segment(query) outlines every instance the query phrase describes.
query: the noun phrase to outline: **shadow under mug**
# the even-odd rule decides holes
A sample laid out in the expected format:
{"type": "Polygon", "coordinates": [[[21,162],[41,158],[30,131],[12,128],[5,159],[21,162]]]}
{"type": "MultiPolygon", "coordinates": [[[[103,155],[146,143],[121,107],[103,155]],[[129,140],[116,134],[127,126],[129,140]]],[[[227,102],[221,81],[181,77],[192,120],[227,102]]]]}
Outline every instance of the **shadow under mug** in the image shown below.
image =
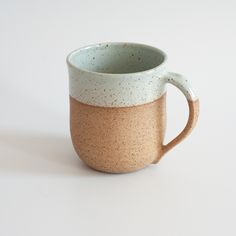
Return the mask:
{"type": "Polygon", "coordinates": [[[117,43],[102,43],[84,47],[76,50],[69,54],[67,58],[67,62],[69,73],[70,105],[70,126],[73,145],[80,158],[90,167],[100,171],[115,173],[121,173],[134,171],[142,168],[152,163],[157,163],[164,154],[180,142],[191,132],[195,125],[198,117],[199,103],[188,82],[182,75],[166,71],[166,57],[165,53],[155,47],[134,43],[117,43]],[[169,143],[165,145],[163,143],[165,133],[166,121],[166,83],[170,83],[180,89],[187,99],[189,107],[189,116],[187,124],[181,133],[169,143]]]}

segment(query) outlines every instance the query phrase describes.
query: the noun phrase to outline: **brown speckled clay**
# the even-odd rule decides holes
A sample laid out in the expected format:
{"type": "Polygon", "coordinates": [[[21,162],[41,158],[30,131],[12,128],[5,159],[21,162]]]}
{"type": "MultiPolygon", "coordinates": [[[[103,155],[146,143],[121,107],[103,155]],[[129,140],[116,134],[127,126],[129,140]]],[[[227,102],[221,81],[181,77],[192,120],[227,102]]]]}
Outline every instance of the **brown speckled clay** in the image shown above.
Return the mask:
{"type": "Polygon", "coordinates": [[[134,171],[142,168],[159,159],[162,153],[162,146],[165,128],[165,94],[161,98],[151,103],[137,106],[120,108],[109,108],[92,106],[81,103],[70,96],[70,107],[71,113],[70,117],[71,127],[71,134],[74,147],[81,159],[91,167],[98,170],[107,172],[118,173],[134,171]]]}
{"type": "Polygon", "coordinates": [[[158,49],[150,46],[132,43],[103,43],[82,48],[75,51],[70,54],[67,59],[69,72],[70,102],[70,120],[72,141],[75,149],[81,159],[88,165],[96,170],[113,173],[121,173],[133,171],[140,169],[152,163],[157,163],[164,154],[180,142],[191,132],[197,121],[199,103],[189,84],[188,80],[181,75],[166,71],[166,57],[165,53],[158,49]],[[173,140],[166,145],[163,144],[165,129],[165,104],[166,84],[168,83],[172,84],[182,91],[188,101],[189,107],[189,117],[187,125],[181,133],[173,140]]]}

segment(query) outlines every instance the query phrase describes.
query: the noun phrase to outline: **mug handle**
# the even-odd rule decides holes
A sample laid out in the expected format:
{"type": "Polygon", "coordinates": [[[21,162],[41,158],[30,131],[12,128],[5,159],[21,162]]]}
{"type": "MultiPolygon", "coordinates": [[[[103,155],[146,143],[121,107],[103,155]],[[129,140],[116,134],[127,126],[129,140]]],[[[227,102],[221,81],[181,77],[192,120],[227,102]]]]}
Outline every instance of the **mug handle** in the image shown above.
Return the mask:
{"type": "Polygon", "coordinates": [[[157,163],[162,157],[167,152],[178,144],[185,138],[189,135],[195,126],[198,119],[199,111],[199,101],[198,99],[191,88],[191,87],[187,79],[183,76],[179,74],[171,72],[166,72],[168,73],[164,75],[164,81],[165,83],[169,83],[173,85],[179,89],[185,96],[188,102],[189,111],[189,115],[187,123],[185,127],[181,132],[180,134],[167,144],[166,145],[162,144],[162,151],[160,157],[152,163],[157,163]]]}

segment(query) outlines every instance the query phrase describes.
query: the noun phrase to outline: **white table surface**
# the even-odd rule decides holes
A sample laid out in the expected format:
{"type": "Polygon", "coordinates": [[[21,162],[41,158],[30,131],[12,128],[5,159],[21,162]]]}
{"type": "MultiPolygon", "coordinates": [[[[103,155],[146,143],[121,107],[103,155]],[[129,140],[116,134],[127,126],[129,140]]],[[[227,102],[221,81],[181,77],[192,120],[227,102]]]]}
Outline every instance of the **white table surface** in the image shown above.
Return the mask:
{"type": "MultiPolygon", "coordinates": [[[[173,236],[209,236],[236,235],[236,143],[235,139],[236,129],[236,77],[235,73],[236,53],[236,2],[232,0],[169,1],[165,0],[149,1],[68,0],[50,1],[9,0],[0,2],[0,195],[0,236],[49,236],[53,235],[108,236],[133,236],[150,235],[173,236]],[[131,41],[149,44],[163,49],[169,56],[169,70],[185,74],[191,82],[201,101],[201,109],[199,123],[190,137],[166,155],[158,165],[152,165],[138,172],[120,175],[103,174],[89,169],[77,157],[70,142],[68,114],[68,80],[65,58],[70,51],[83,45],[105,41],[131,41]]],[[[168,125],[166,141],[172,139],[183,127],[187,118],[187,106],[184,97],[171,85],[168,89],[168,125]]]]}

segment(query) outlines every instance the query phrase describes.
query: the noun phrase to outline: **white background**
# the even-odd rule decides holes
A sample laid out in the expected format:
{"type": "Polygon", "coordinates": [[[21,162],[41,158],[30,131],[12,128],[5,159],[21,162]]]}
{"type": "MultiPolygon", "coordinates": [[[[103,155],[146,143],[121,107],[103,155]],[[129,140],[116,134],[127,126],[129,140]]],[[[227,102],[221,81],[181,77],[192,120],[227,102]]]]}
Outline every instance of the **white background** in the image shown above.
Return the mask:
{"type": "MultiPolygon", "coordinates": [[[[204,236],[236,235],[236,154],[235,150],[236,120],[236,77],[235,73],[236,55],[236,2],[232,0],[186,0],[176,1],[158,0],[148,1],[74,0],[60,1],[0,0],[0,167],[0,236],[37,236],[66,235],[97,236],[119,235],[204,236]],[[158,165],[152,165],[138,172],[120,175],[103,174],[89,169],[77,157],[71,144],[69,132],[68,79],[65,58],[70,51],[85,45],[105,41],[128,41],[149,44],[163,49],[169,56],[169,70],[182,73],[188,77],[200,99],[201,105],[200,119],[196,128],[190,137],[166,155],[158,165]]],[[[183,127],[187,118],[187,106],[184,97],[171,85],[168,89],[168,125],[166,141],[172,139],[183,127]]]]}

